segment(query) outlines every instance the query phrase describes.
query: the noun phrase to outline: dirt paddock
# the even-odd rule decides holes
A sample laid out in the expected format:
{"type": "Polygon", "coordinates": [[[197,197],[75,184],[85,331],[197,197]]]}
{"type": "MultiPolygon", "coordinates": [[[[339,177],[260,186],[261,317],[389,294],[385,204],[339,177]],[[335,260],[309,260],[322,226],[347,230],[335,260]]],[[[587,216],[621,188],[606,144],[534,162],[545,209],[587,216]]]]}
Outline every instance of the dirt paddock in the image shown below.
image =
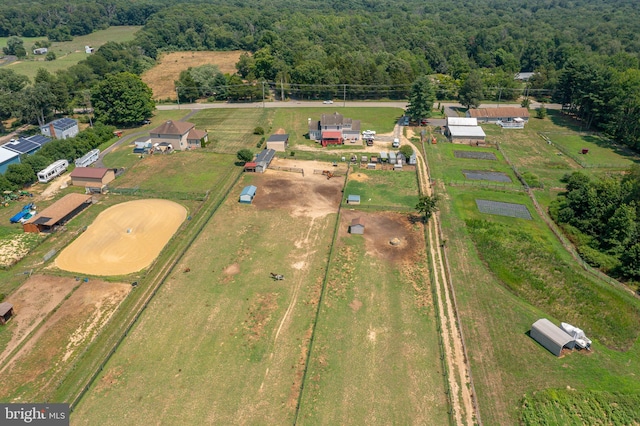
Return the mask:
{"type": "Polygon", "coordinates": [[[109,276],[124,275],[138,271],[150,265],[186,218],[187,212],[184,206],[171,201],[158,199],[146,199],[122,203],[111,207],[100,213],[92,225],[77,239],[60,253],[54,262],[57,267],[64,270],[83,274],[109,276]]]}
{"type": "Polygon", "coordinates": [[[300,173],[270,170],[263,174],[258,176],[254,183],[258,188],[253,203],[259,210],[282,209],[289,210],[294,217],[321,217],[332,213],[336,213],[342,199],[342,189],[346,167],[333,167],[331,163],[312,161],[300,161],[276,159],[271,165],[283,167],[292,167],[304,169],[304,176],[300,173]],[[316,170],[330,170],[343,175],[328,179],[324,175],[312,173],[316,170]]]}

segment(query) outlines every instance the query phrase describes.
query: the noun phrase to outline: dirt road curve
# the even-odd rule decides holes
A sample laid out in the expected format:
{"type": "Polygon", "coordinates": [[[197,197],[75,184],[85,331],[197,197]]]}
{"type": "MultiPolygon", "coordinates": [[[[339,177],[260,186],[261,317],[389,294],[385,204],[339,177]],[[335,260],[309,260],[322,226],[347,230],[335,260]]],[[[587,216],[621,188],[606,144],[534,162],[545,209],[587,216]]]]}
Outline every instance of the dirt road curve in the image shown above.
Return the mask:
{"type": "MultiPolygon", "coordinates": [[[[428,223],[428,233],[430,256],[430,260],[434,273],[434,285],[436,289],[438,312],[448,373],[447,379],[450,390],[450,396],[456,425],[474,425],[479,418],[475,413],[470,384],[470,374],[465,358],[462,339],[452,298],[451,289],[446,274],[443,260],[442,245],[438,231],[439,216],[435,213],[428,223]]],[[[402,143],[411,145],[417,154],[418,160],[418,173],[422,194],[432,195],[432,191],[427,163],[420,150],[407,139],[402,136],[401,127],[397,126],[394,132],[396,136],[402,138],[402,143]]]]}

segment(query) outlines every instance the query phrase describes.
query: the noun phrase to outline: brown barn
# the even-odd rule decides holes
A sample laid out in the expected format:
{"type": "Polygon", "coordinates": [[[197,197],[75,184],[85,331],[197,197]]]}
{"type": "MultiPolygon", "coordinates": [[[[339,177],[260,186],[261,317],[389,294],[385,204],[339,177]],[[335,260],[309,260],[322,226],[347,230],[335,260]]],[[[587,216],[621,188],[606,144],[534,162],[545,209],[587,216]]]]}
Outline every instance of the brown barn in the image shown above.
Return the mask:
{"type": "Polygon", "coordinates": [[[4,303],[0,303],[0,325],[3,325],[7,323],[14,315],[14,309],[12,304],[7,302],[2,302],[4,303]]]}
{"type": "Polygon", "coordinates": [[[76,167],[70,175],[72,181],[72,185],[77,186],[93,188],[102,188],[107,184],[115,179],[115,174],[114,169],[85,167],[76,167]]]}
{"type": "Polygon", "coordinates": [[[56,226],[69,220],[90,205],[91,195],[72,193],[65,196],[50,206],[41,211],[23,224],[23,228],[25,232],[30,232],[37,233],[51,230],[56,226]]]}

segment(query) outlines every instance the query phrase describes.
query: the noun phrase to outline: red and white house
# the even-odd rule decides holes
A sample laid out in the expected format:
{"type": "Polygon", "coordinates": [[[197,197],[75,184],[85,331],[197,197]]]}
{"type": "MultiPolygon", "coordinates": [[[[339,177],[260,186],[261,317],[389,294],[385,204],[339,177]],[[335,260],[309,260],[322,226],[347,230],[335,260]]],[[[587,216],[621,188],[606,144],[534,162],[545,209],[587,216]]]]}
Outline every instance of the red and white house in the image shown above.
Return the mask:
{"type": "Polygon", "coordinates": [[[309,119],[309,137],[310,139],[321,143],[323,147],[336,144],[340,145],[349,142],[353,143],[361,141],[360,126],[360,120],[353,120],[349,118],[345,118],[337,112],[332,114],[322,114],[320,122],[309,119]]]}

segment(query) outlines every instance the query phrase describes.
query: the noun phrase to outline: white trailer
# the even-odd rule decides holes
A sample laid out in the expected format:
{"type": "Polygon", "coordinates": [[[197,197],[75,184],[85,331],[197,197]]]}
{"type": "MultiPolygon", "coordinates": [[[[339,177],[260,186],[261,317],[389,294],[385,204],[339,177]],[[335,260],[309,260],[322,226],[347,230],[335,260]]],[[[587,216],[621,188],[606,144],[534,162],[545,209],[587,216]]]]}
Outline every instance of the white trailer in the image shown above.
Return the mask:
{"type": "Polygon", "coordinates": [[[37,174],[39,182],[43,183],[47,183],[56,177],[64,173],[67,169],[69,164],[67,160],[63,159],[64,160],[59,160],[51,164],[46,168],[41,171],[37,174]]]}
{"type": "Polygon", "coordinates": [[[99,149],[95,149],[90,151],[82,157],[80,158],[75,160],[75,166],[78,167],[87,167],[94,163],[98,160],[100,152],[100,150],[99,149]]]}

